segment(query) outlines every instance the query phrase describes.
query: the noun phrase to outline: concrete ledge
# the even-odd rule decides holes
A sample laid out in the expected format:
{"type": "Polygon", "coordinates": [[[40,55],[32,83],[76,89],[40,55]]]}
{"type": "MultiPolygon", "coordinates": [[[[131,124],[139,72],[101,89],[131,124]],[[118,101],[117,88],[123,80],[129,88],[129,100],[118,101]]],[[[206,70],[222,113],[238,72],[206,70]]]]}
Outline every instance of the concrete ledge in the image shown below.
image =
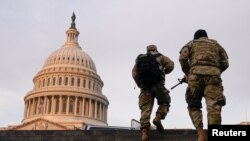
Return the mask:
{"type": "MultiPolygon", "coordinates": [[[[62,130],[58,131],[50,130],[38,130],[34,131],[28,130],[30,131],[20,130],[4,130],[0,131],[0,141],[140,141],[141,136],[141,132],[138,130],[88,130],[90,131],[82,130],[62,130]]],[[[150,141],[166,141],[164,140],[171,141],[197,141],[197,135],[195,130],[185,129],[168,129],[163,132],[165,133],[160,133],[154,130],[153,130],[149,132],[150,137],[150,141]]]]}

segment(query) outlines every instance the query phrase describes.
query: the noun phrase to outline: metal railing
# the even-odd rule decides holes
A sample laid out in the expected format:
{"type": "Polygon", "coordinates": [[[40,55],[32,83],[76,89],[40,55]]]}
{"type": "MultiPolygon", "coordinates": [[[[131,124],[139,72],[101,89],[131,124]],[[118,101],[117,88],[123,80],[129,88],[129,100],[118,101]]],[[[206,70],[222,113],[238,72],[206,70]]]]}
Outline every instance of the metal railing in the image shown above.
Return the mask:
{"type": "Polygon", "coordinates": [[[131,122],[131,130],[139,130],[141,126],[140,122],[134,119],[132,119],[131,122]]]}

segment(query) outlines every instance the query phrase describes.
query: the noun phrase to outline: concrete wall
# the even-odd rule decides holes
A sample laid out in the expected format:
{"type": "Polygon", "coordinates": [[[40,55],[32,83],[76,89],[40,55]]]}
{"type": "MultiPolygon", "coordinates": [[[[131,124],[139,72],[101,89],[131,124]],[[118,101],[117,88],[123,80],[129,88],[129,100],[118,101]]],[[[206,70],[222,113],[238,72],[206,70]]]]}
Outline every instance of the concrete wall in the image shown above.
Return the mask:
{"type": "MultiPolygon", "coordinates": [[[[88,131],[80,130],[52,131],[54,130],[32,131],[27,131],[21,130],[23,131],[11,130],[5,130],[0,131],[0,141],[140,141],[141,133],[139,130],[92,130],[88,131]]],[[[153,130],[149,132],[150,136],[150,141],[166,141],[164,140],[171,141],[197,141],[197,135],[195,130],[186,130],[178,129],[174,130],[170,129],[172,130],[165,130],[164,133],[160,133],[154,130],[153,130]]]]}

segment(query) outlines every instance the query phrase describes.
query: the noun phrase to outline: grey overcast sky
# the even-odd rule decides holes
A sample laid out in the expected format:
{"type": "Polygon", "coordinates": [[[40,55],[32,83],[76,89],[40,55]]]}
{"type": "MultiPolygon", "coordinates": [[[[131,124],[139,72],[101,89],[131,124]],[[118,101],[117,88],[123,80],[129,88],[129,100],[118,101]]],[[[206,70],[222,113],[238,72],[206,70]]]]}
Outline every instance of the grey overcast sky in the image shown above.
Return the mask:
{"type": "MultiPolygon", "coordinates": [[[[111,126],[124,126],[129,127],[132,118],[139,120],[140,116],[140,111],[138,105],[139,88],[134,88],[135,84],[131,76],[131,70],[137,55],[146,52],[146,46],[150,44],[154,44],[158,46],[158,50],[172,59],[175,63],[175,68],[172,73],[166,76],[166,87],[169,89],[178,82],[177,78],[184,77],[178,61],[179,52],[183,45],[192,39],[194,32],[198,29],[204,29],[208,32],[208,36],[216,40],[224,47],[228,54],[230,66],[226,72],[222,74],[224,89],[224,93],[227,99],[227,104],[222,111],[222,124],[236,124],[250,119],[250,96],[248,92],[250,75],[249,43],[250,39],[250,0],[244,0],[126,0],[17,0],[0,0],[0,26],[1,30],[0,35],[0,64],[1,68],[0,77],[0,127],[4,127],[15,124],[20,124],[23,117],[24,107],[24,97],[28,91],[33,90],[33,84],[32,80],[36,73],[41,70],[45,60],[52,52],[60,48],[64,43],[66,39],[66,31],[70,26],[72,13],[75,12],[76,16],[76,27],[80,33],[79,38],[79,43],[83,50],[89,54],[94,61],[99,75],[104,82],[103,94],[107,96],[110,103],[108,110],[108,124],[111,126]]],[[[170,92],[172,100],[169,114],[163,122],[165,128],[194,128],[188,115],[185,99],[185,90],[187,85],[183,84],[170,92]]],[[[206,106],[203,104],[204,122],[205,126],[207,125],[206,118],[206,106]]],[[[152,119],[155,114],[156,107],[153,108],[152,119]]]]}

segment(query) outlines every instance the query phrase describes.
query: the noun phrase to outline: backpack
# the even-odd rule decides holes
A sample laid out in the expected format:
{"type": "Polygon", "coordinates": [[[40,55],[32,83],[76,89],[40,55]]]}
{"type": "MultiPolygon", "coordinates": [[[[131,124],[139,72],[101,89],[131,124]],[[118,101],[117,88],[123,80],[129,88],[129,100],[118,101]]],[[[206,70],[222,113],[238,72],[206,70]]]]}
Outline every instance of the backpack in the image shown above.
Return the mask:
{"type": "Polygon", "coordinates": [[[149,86],[153,85],[154,84],[163,80],[164,80],[163,72],[160,69],[160,63],[156,61],[156,58],[161,55],[160,53],[153,55],[150,53],[146,53],[148,54],[141,54],[137,57],[136,62],[136,73],[135,80],[138,87],[149,86]]]}

